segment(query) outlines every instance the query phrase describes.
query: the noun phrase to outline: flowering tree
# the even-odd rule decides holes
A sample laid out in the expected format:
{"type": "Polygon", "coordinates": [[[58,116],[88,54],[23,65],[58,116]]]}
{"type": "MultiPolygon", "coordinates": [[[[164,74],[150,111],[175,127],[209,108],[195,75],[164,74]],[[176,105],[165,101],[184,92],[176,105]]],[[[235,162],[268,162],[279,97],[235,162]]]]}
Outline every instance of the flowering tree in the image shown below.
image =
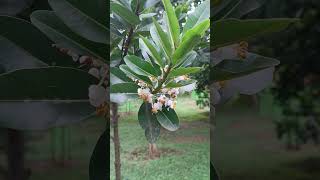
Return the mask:
{"type": "MultiPolygon", "coordinates": [[[[151,39],[147,36],[139,36],[139,46],[142,58],[135,55],[128,55],[124,57],[125,64],[120,65],[118,69],[113,69],[114,74],[119,80],[111,86],[111,93],[116,95],[120,94],[133,95],[137,95],[143,102],[139,110],[138,115],[139,123],[145,131],[145,136],[149,143],[149,153],[152,158],[158,155],[156,144],[160,134],[160,128],[161,126],[170,131],[174,131],[178,129],[179,125],[179,120],[175,110],[178,94],[182,92],[181,87],[185,87],[194,83],[195,81],[186,76],[192,73],[196,73],[200,71],[202,67],[190,67],[197,54],[194,50],[202,40],[210,25],[209,18],[209,1],[205,1],[192,13],[188,17],[182,28],[172,5],[168,0],[162,1],[164,6],[163,17],[158,20],[152,17],[152,23],[149,32],[151,39]]],[[[111,96],[111,100],[116,99],[111,96]]]]}

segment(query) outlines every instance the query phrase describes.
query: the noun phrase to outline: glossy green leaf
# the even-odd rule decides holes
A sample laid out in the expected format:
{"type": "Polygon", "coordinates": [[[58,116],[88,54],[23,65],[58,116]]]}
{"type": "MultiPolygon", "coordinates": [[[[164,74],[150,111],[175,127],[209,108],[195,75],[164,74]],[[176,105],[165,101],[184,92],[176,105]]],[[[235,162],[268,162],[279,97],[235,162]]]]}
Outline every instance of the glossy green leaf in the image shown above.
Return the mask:
{"type": "Polygon", "coordinates": [[[120,4],[115,3],[111,3],[111,9],[114,13],[118,15],[129,24],[134,25],[136,25],[140,23],[140,20],[138,16],[130,10],[129,9],[125,7],[120,4]]]}
{"type": "Polygon", "coordinates": [[[109,138],[106,130],[99,138],[97,143],[91,156],[89,168],[89,172],[90,180],[104,180],[108,179],[109,171],[109,155],[107,152],[109,151],[108,147],[109,143],[109,138]]]}
{"type": "Polygon", "coordinates": [[[141,80],[150,85],[152,85],[152,83],[150,79],[146,76],[141,75],[137,74],[131,70],[128,66],[123,64],[124,65],[120,65],[120,67],[121,71],[122,71],[129,77],[136,79],[141,80]]]}
{"type": "Polygon", "coordinates": [[[184,57],[200,42],[201,38],[204,34],[207,29],[208,29],[210,25],[210,21],[208,20],[203,21],[203,22],[191,29],[186,32],[182,39],[182,41],[180,45],[176,50],[173,55],[173,65],[178,65],[181,63],[183,63],[184,57]]]}
{"type": "Polygon", "coordinates": [[[137,94],[139,86],[137,84],[130,82],[126,82],[124,83],[114,84],[110,86],[110,93],[118,93],[133,94],[137,94]]]}
{"type": "Polygon", "coordinates": [[[178,82],[172,81],[165,85],[166,88],[177,88],[189,85],[196,82],[194,81],[196,80],[182,80],[184,81],[180,81],[178,82]]]}
{"type": "Polygon", "coordinates": [[[200,67],[182,67],[172,70],[168,76],[168,78],[181,76],[184,75],[195,73],[199,72],[202,68],[200,67]]]}
{"type": "Polygon", "coordinates": [[[132,80],[122,71],[118,68],[114,67],[111,67],[110,70],[110,75],[113,76],[117,77],[119,79],[124,82],[131,82],[132,80]]]}
{"type": "Polygon", "coordinates": [[[67,56],[61,53],[55,48],[51,46],[52,42],[43,34],[35,27],[30,23],[24,20],[13,17],[5,16],[0,16],[0,22],[1,26],[0,31],[0,67],[6,72],[18,69],[26,68],[41,67],[49,65],[67,66],[71,67],[76,65],[69,56],[67,56]],[[24,33],[21,33],[21,29],[23,29],[24,33]]]}
{"type": "Polygon", "coordinates": [[[173,55],[173,65],[178,65],[182,63],[188,53],[200,42],[201,38],[199,35],[195,35],[197,36],[193,36],[181,43],[179,47],[175,52],[173,55]]]}
{"type": "Polygon", "coordinates": [[[166,17],[163,18],[167,18],[167,26],[170,36],[171,43],[176,47],[179,45],[179,41],[180,29],[179,22],[177,18],[173,7],[170,1],[171,0],[162,0],[166,13],[166,17]]]}
{"type": "Polygon", "coordinates": [[[167,108],[165,108],[161,111],[158,111],[157,115],[156,113],[156,117],[158,121],[161,125],[161,126],[170,131],[176,131],[179,127],[179,119],[175,111],[172,109],[167,110],[167,108]]]}
{"type": "Polygon", "coordinates": [[[147,53],[153,58],[156,63],[162,67],[164,67],[164,64],[162,59],[159,53],[158,53],[156,48],[151,44],[149,40],[141,36],[140,39],[141,42],[145,48],[147,53]]]}
{"type": "Polygon", "coordinates": [[[198,35],[202,37],[209,28],[210,26],[210,21],[211,20],[207,19],[203,21],[202,22],[195,26],[191,29],[186,32],[182,38],[182,42],[183,42],[191,38],[193,37],[191,36],[195,36],[198,35]]]}
{"type": "Polygon", "coordinates": [[[213,44],[212,48],[214,49],[225,46],[242,41],[243,41],[259,36],[281,31],[288,27],[290,24],[299,21],[296,19],[292,19],[281,18],[277,19],[260,19],[244,20],[230,19],[222,20],[218,21],[213,24],[213,37],[212,44],[213,44]],[[234,30],[237,29],[237,31],[234,30]]]}
{"type": "Polygon", "coordinates": [[[207,0],[203,2],[196,8],[195,8],[194,12],[189,15],[188,16],[186,23],[184,26],[183,30],[183,34],[187,32],[188,30],[193,28],[195,26],[199,24],[205,20],[209,19],[210,15],[210,0],[207,0]]]}
{"type": "Polygon", "coordinates": [[[271,67],[279,64],[279,61],[275,59],[265,57],[257,55],[252,54],[245,60],[224,60],[218,64],[218,65],[211,68],[210,72],[211,80],[214,82],[232,79],[238,77],[244,76],[257,71],[271,67]]]}
{"type": "Polygon", "coordinates": [[[164,52],[167,59],[168,60],[170,60],[171,54],[172,56],[173,44],[170,42],[169,37],[165,32],[164,32],[162,28],[159,24],[155,19],[153,19],[154,27],[153,25],[150,29],[150,34],[154,42],[161,48],[162,48],[163,52],[164,52]]]}
{"type": "Polygon", "coordinates": [[[192,52],[187,53],[180,62],[180,63],[175,66],[177,67],[187,67],[191,65],[195,60],[197,56],[197,53],[194,51],[190,51],[192,52]]]}
{"type": "Polygon", "coordinates": [[[72,0],[49,0],[49,4],[60,19],[74,32],[89,40],[96,42],[107,44],[109,41],[109,25],[107,21],[104,17],[108,17],[108,6],[107,1],[103,0],[86,1],[72,0]]]}
{"type": "Polygon", "coordinates": [[[151,111],[151,104],[147,103],[143,103],[140,107],[139,111],[138,112],[138,118],[140,126],[145,130],[145,136],[149,143],[155,143],[158,139],[160,135],[160,127],[161,127],[156,117],[151,111]]]}
{"type": "Polygon", "coordinates": [[[226,14],[225,14],[224,18],[240,18],[245,15],[249,13],[250,12],[255,10],[263,5],[265,0],[239,0],[242,2],[237,3],[235,7],[234,7],[226,14]]]}
{"type": "Polygon", "coordinates": [[[211,12],[211,19],[214,21],[216,21],[223,18],[231,12],[232,12],[232,10],[240,4],[243,0],[222,0],[224,1],[214,2],[212,4],[210,12],[211,12]]]}
{"type": "Polygon", "coordinates": [[[40,10],[32,13],[31,16],[31,22],[45,34],[60,47],[69,48],[75,52],[81,55],[90,55],[94,57],[98,58],[106,62],[110,61],[109,60],[109,55],[106,53],[108,48],[106,44],[92,42],[80,36],[73,32],[51,11],[40,10]]]}
{"type": "Polygon", "coordinates": [[[0,6],[0,14],[3,15],[8,15],[12,16],[16,15],[21,12],[25,9],[29,8],[32,4],[34,0],[3,0],[5,1],[1,1],[0,6]]]}
{"type": "Polygon", "coordinates": [[[125,62],[131,70],[137,74],[145,76],[157,76],[157,73],[155,71],[153,65],[148,62],[136,56],[132,55],[129,55],[124,58],[124,60],[125,62]]]}
{"type": "Polygon", "coordinates": [[[8,100],[12,101],[19,100],[58,100],[88,100],[88,87],[92,84],[98,84],[98,79],[97,79],[86,72],[78,69],[61,67],[47,67],[49,68],[27,69],[17,70],[10,73],[0,75],[0,82],[1,86],[0,91],[0,100],[8,100]]]}

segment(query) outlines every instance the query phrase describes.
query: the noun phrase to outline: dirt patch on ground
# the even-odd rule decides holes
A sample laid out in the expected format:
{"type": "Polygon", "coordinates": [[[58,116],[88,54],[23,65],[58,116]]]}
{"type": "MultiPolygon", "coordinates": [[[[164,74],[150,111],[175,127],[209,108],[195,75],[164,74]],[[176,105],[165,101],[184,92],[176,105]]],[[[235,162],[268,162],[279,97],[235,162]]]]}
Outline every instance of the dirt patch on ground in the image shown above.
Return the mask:
{"type": "MultiPolygon", "coordinates": [[[[129,153],[129,154],[126,158],[130,160],[151,160],[149,156],[148,149],[146,148],[136,148],[136,149],[129,153]]],[[[160,157],[173,156],[181,155],[183,152],[175,149],[169,148],[160,148],[158,149],[160,153],[160,157]]]]}
{"type": "Polygon", "coordinates": [[[203,136],[199,135],[194,135],[196,136],[184,137],[176,137],[174,141],[178,143],[198,143],[209,142],[209,141],[208,137],[203,136]]]}
{"type": "Polygon", "coordinates": [[[197,121],[193,122],[188,122],[182,123],[181,122],[180,127],[179,129],[183,129],[196,128],[208,128],[210,124],[209,125],[209,121],[197,121]]]}

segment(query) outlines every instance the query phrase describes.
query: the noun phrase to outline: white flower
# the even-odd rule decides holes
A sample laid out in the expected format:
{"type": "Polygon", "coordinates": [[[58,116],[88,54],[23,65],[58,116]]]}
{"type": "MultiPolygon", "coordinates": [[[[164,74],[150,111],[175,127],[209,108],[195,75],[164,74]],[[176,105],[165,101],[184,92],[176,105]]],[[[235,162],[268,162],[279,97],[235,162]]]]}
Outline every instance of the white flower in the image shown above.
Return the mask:
{"type": "Polygon", "coordinates": [[[79,61],[81,64],[86,63],[92,62],[91,58],[88,56],[81,56],[79,60],[79,61]]]}
{"type": "Polygon", "coordinates": [[[139,88],[138,90],[138,94],[141,99],[147,102],[152,103],[152,99],[153,95],[151,94],[150,89],[146,88],[145,89],[139,88]]]}
{"type": "Polygon", "coordinates": [[[196,83],[192,83],[192,84],[187,85],[179,88],[179,92],[182,94],[186,92],[189,92],[193,91],[196,87],[196,83]]]}
{"type": "Polygon", "coordinates": [[[107,92],[105,88],[101,86],[95,85],[91,85],[89,88],[89,98],[90,104],[96,107],[98,107],[104,104],[105,100],[106,100],[107,92]]]}
{"type": "Polygon", "coordinates": [[[165,104],[168,98],[164,95],[159,95],[161,96],[157,98],[159,99],[157,99],[159,103],[161,103],[163,106],[165,104]]]}
{"type": "Polygon", "coordinates": [[[162,93],[167,93],[168,91],[168,89],[166,88],[164,88],[162,89],[161,90],[162,93]]]}
{"type": "Polygon", "coordinates": [[[108,74],[108,69],[109,69],[107,65],[103,65],[100,69],[100,71],[99,72],[101,77],[105,77],[106,75],[107,72],[108,74]]]}
{"type": "Polygon", "coordinates": [[[176,80],[174,81],[178,82],[183,80],[187,80],[189,78],[185,75],[181,76],[178,77],[174,79],[176,80]]]}
{"type": "Polygon", "coordinates": [[[147,87],[147,85],[144,81],[140,80],[139,79],[138,84],[140,87],[147,87]]]}
{"type": "Polygon", "coordinates": [[[179,89],[177,88],[172,88],[172,89],[168,91],[168,93],[171,97],[175,98],[179,93],[179,89]]]}
{"type": "Polygon", "coordinates": [[[99,79],[100,77],[100,73],[98,69],[96,68],[91,68],[88,73],[94,76],[99,79]]]}
{"type": "Polygon", "coordinates": [[[157,113],[159,109],[161,111],[162,110],[162,106],[164,106],[159,102],[152,104],[152,111],[153,113],[157,113]]]}
{"type": "Polygon", "coordinates": [[[167,72],[169,67],[167,64],[164,68],[164,72],[167,72]]]}
{"type": "Polygon", "coordinates": [[[177,101],[174,101],[170,99],[166,102],[165,106],[167,107],[171,107],[169,108],[174,109],[176,107],[177,101]]]}

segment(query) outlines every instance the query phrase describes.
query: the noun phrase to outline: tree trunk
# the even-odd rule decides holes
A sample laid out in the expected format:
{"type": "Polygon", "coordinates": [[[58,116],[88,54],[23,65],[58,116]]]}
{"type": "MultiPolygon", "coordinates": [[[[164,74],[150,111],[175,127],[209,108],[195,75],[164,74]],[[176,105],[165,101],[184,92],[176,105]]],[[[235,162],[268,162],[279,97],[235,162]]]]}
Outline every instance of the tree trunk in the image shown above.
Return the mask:
{"type": "Polygon", "coordinates": [[[9,129],[8,130],[8,147],[7,151],[8,169],[8,180],[27,180],[30,173],[26,173],[24,167],[24,139],[23,132],[17,130],[9,129]]]}
{"type": "Polygon", "coordinates": [[[209,117],[210,129],[210,159],[212,162],[213,156],[213,148],[214,150],[213,141],[213,134],[215,126],[215,122],[214,119],[215,115],[214,98],[214,89],[213,85],[214,84],[210,85],[210,113],[209,117]]]}
{"type": "Polygon", "coordinates": [[[113,129],[113,140],[114,144],[115,162],[114,161],[115,168],[115,172],[116,180],[121,180],[121,168],[120,151],[120,141],[119,137],[118,122],[119,118],[118,111],[118,106],[116,103],[112,103],[111,106],[111,110],[112,114],[111,114],[113,129]]]}
{"type": "Polygon", "coordinates": [[[154,144],[149,143],[149,158],[152,159],[159,158],[160,156],[160,154],[157,148],[156,144],[152,143],[154,144]]]}

